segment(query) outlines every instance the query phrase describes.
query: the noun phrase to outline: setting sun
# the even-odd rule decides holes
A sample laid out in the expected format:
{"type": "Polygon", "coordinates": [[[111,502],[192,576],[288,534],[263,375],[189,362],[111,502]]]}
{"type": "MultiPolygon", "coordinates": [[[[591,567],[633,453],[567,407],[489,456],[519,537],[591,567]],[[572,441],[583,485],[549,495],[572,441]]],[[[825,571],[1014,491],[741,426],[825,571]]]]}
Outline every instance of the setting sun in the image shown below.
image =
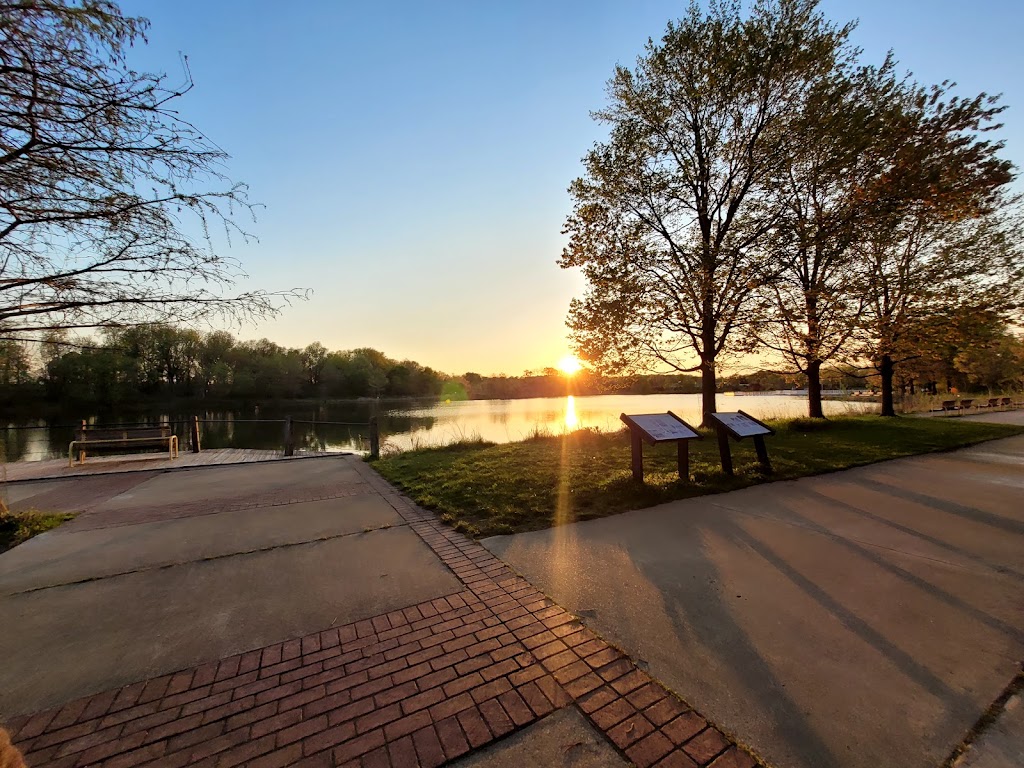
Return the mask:
{"type": "Polygon", "coordinates": [[[582,370],[582,364],[579,359],[572,355],[565,355],[559,362],[557,367],[564,375],[571,376],[582,370]]]}

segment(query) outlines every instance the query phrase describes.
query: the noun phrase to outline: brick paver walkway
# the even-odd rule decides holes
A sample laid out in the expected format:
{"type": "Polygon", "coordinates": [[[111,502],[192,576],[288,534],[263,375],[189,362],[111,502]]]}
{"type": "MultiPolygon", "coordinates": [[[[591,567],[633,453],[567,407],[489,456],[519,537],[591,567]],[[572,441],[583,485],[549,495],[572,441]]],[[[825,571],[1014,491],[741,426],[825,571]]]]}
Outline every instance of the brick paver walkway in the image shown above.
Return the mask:
{"type": "Polygon", "coordinates": [[[75,512],[90,509],[159,475],[157,471],[90,476],[77,478],[72,482],[57,482],[52,485],[44,481],[38,485],[39,491],[35,492],[36,485],[28,485],[30,493],[26,498],[11,505],[16,512],[28,509],[42,509],[66,512],[75,512]]]}
{"type": "Polygon", "coordinates": [[[367,467],[359,465],[365,481],[377,489],[464,584],[462,592],[82,699],[10,722],[11,732],[32,768],[78,768],[84,766],[273,766],[437,766],[501,738],[572,702],[635,766],[750,768],[758,763],[707,721],[479,545],[438,522],[434,516],[410,504],[367,467]]]}

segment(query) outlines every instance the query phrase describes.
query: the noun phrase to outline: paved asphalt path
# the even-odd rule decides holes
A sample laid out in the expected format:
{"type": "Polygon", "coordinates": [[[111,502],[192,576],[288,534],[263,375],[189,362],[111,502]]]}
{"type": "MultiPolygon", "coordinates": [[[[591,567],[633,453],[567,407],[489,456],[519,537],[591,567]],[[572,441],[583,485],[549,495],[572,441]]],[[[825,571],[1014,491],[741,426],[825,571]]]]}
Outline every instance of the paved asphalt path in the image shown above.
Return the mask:
{"type": "MultiPolygon", "coordinates": [[[[940,766],[1019,671],[1024,653],[1024,436],[953,452],[894,461],[819,477],[765,485],[723,495],[698,498],[549,530],[487,539],[482,543],[609,641],[624,649],[689,703],[773,764],[785,768],[920,768],[940,766]]],[[[1007,422],[1023,414],[993,415],[1007,422]]]]}

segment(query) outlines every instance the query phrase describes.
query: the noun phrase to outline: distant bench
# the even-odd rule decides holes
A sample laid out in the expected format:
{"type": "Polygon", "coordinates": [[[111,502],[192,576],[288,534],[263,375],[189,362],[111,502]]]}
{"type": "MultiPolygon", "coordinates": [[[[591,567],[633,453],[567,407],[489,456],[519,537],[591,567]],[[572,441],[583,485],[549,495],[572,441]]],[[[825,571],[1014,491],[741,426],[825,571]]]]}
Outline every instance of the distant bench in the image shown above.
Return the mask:
{"type": "Polygon", "coordinates": [[[153,427],[94,427],[83,423],[75,439],[69,444],[69,466],[73,466],[76,449],[79,456],[79,464],[84,463],[88,450],[103,448],[164,447],[168,450],[169,458],[174,460],[178,455],[178,437],[172,433],[169,424],[153,427]]]}
{"type": "Polygon", "coordinates": [[[941,406],[938,408],[929,409],[933,412],[948,412],[956,414],[975,408],[980,409],[985,408],[994,409],[998,408],[1013,409],[1024,407],[1024,402],[1015,402],[1009,397],[996,397],[987,399],[987,403],[980,403],[975,405],[973,399],[955,400],[951,400],[941,401],[941,406]]]}
{"type": "MultiPolygon", "coordinates": [[[[965,399],[958,401],[954,400],[942,401],[940,408],[931,410],[942,412],[951,412],[955,414],[960,413],[966,410],[970,410],[973,407],[974,399],[965,399]]],[[[986,406],[977,406],[981,408],[986,406]]]]}

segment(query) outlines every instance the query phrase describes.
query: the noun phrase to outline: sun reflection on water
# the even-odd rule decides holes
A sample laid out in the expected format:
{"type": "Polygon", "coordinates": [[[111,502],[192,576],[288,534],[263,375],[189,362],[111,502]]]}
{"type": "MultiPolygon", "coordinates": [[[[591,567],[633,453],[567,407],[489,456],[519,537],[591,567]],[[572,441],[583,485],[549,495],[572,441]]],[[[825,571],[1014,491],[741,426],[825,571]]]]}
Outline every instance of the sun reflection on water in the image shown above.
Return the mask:
{"type": "Polygon", "coordinates": [[[568,395],[567,398],[565,407],[564,422],[565,427],[569,431],[575,430],[579,424],[579,420],[576,412],[575,399],[573,395],[568,395]]]}

